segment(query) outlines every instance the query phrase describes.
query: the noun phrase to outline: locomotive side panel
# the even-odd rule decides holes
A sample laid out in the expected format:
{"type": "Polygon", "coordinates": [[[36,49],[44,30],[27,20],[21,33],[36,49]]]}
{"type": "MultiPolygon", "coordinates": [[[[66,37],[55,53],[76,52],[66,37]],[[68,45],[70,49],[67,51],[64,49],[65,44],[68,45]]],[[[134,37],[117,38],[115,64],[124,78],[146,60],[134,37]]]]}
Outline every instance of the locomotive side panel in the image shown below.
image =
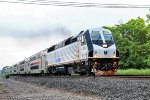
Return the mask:
{"type": "Polygon", "coordinates": [[[77,61],[78,57],[78,42],[74,42],[76,43],[73,43],[69,45],[65,46],[54,51],[50,52],[47,54],[47,58],[46,58],[48,62],[48,66],[56,66],[65,64],[69,64],[74,62],[77,61]]]}

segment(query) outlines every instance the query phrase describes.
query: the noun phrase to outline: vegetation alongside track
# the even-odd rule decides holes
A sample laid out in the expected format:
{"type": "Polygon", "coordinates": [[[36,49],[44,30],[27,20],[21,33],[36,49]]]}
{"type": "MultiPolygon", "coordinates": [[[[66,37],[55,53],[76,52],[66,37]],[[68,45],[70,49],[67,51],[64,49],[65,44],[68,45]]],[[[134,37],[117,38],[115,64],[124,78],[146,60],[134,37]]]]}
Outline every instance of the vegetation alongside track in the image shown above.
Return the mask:
{"type": "Polygon", "coordinates": [[[118,75],[150,75],[150,69],[128,69],[124,70],[118,69],[116,73],[118,75]]]}
{"type": "Polygon", "coordinates": [[[104,28],[110,29],[113,34],[116,41],[117,46],[119,51],[120,56],[119,57],[119,69],[126,69],[130,68],[137,69],[141,69],[150,68],[150,13],[146,15],[147,17],[147,19],[145,21],[143,18],[139,17],[136,19],[130,19],[128,22],[124,23],[121,21],[120,20],[119,24],[112,26],[104,26],[104,28]]]}

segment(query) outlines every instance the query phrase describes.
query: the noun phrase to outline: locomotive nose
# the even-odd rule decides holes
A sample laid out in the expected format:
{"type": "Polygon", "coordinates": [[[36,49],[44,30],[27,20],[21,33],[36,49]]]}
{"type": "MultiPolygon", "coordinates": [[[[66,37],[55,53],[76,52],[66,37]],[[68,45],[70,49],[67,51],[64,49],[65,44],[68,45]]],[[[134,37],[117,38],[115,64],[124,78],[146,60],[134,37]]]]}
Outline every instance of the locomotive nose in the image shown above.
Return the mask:
{"type": "Polygon", "coordinates": [[[116,48],[115,44],[111,46],[107,47],[107,44],[102,45],[104,46],[93,45],[94,49],[94,50],[93,54],[94,52],[93,56],[96,58],[115,58],[116,56],[116,48]]]}

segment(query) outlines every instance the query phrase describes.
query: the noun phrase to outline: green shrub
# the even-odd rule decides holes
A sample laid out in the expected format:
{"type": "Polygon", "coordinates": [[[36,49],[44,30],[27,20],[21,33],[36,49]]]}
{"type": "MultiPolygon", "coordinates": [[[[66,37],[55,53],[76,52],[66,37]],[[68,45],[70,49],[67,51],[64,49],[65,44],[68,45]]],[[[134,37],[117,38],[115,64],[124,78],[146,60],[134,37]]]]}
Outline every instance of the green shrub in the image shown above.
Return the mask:
{"type": "Polygon", "coordinates": [[[5,74],[5,78],[7,79],[11,76],[9,74],[5,74]]]}

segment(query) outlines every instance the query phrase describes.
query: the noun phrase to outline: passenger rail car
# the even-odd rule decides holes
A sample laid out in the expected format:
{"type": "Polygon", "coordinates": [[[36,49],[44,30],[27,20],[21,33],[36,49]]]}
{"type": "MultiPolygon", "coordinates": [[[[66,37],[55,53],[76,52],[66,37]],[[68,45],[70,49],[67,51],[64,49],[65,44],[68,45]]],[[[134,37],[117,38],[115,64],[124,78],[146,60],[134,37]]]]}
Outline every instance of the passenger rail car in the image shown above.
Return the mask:
{"type": "Polygon", "coordinates": [[[12,73],[15,75],[19,74],[18,65],[18,63],[12,66],[13,68],[12,69],[12,73]]]}
{"type": "Polygon", "coordinates": [[[109,75],[113,75],[117,67],[119,59],[119,53],[116,47],[111,31],[107,29],[101,28],[92,28],[94,29],[89,29],[82,31],[78,34],[67,39],[44,50],[18,63],[11,68],[13,74],[18,74],[16,73],[23,74],[38,74],[42,73],[49,74],[61,75],[62,74],[66,75],[70,75],[78,73],[81,75],[85,74],[92,75],[104,75],[102,74],[109,75]],[[16,66],[20,68],[19,72],[16,72],[16,66]]]}
{"type": "Polygon", "coordinates": [[[48,49],[44,50],[30,57],[28,63],[29,67],[28,65],[29,69],[28,70],[28,74],[32,73],[31,74],[35,73],[33,74],[40,73],[47,73],[46,68],[46,54],[47,50],[48,49]]]}
{"type": "Polygon", "coordinates": [[[3,66],[2,73],[3,75],[10,74],[11,67],[9,66],[5,66],[4,68],[3,66]]]}

